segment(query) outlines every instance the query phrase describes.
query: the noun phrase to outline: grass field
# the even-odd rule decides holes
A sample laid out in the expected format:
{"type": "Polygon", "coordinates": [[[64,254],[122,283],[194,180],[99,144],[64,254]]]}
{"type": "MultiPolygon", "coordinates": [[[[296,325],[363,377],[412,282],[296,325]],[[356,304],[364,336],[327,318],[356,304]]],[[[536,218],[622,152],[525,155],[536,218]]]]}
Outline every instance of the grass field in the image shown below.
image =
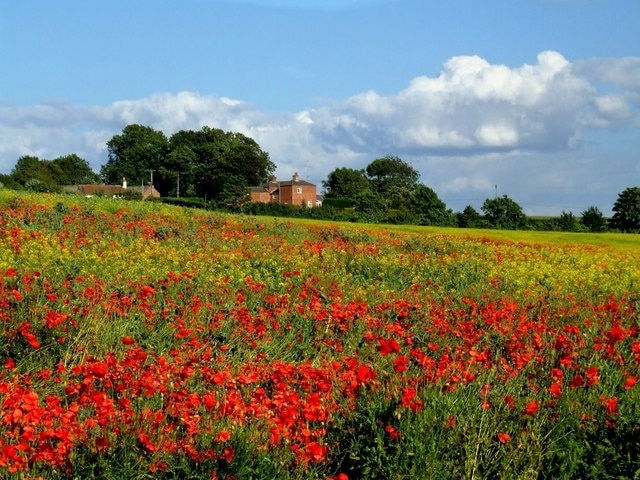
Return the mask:
{"type": "Polygon", "coordinates": [[[0,477],[22,479],[136,479],[221,478],[344,479],[636,478],[640,477],[640,316],[640,236],[615,234],[572,234],[357,225],[234,215],[169,207],[163,204],[49,195],[36,196],[0,190],[0,477]]]}

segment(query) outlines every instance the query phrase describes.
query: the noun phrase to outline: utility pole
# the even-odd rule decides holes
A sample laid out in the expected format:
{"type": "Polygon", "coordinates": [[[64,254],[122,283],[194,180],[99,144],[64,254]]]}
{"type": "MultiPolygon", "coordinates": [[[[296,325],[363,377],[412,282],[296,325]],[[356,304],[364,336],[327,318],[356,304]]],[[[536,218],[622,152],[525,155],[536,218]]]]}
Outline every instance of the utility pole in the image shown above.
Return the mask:
{"type": "Polygon", "coordinates": [[[495,197],[497,200],[498,196],[498,186],[499,185],[495,184],[495,197]]]}
{"type": "Polygon", "coordinates": [[[180,190],[179,188],[180,176],[180,172],[177,172],[177,193],[176,198],[179,198],[179,194],[180,190]]]}

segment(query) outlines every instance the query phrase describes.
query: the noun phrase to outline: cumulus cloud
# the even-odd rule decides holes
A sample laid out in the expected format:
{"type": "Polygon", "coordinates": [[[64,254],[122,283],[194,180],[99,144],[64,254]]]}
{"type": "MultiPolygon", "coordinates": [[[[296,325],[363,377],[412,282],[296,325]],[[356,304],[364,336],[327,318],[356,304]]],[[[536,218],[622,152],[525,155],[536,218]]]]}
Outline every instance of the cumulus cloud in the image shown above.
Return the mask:
{"type": "Polygon", "coordinates": [[[612,85],[626,89],[633,90],[640,90],[640,57],[624,57],[622,58],[593,58],[576,62],[573,66],[573,71],[578,75],[592,82],[598,82],[612,85]]]}
{"type": "MultiPolygon", "coordinates": [[[[572,72],[571,65],[560,53],[550,51],[539,54],[536,64],[513,68],[492,64],[477,56],[454,57],[446,63],[438,76],[414,78],[407,88],[393,96],[383,97],[372,91],[354,96],[341,104],[307,112],[317,136],[330,144],[347,144],[355,148],[369,147],[374,151],[382,144],[393,145],[398,151],[434,153],[466,151],[470,154],[498,150],[562,150],[579,144],[581,130],[587,123],[592,124],[600,113],[613,114],[612,107],[606,111],[594,109],[596,94],[595,88],[586,80],[572,72]]],[[[619,115],[625,107],[623,102],[615,107],[619,115]]],[[[596,105],[605,107],[606,99],[596,105]]]]}
{"type": "Polygon", "coordinates": [[[342,101],[327,102],[317,107],[287,114],[268,114],[241,100],[200,94],[195,92],[163,93],[140,99],[118,101],[108,106],[85,106],[61,102],[24,106],[0,103],[0,171],[7,173],[22,154],[51,159],[64,154],[75,153],[87,159],[96,171],[106,162],[106,142],[129,124],[143,124],[164,131],[168,136],[177,131],[208,126],[244,133],[255,139],[278,166],[278,176],[287,177],[297,170],[306,178],[319,184],[336,167],[361,168],[378,156],[392,154],[411,160],[420,172],[429,172],[426,181],[438,191],[455,196],[462,190],[487,192],[504,170],[505,178],[518,174],[505,166],[525,163],[532,171],[523,177],[522,192],[532,177],[549,188],[557,188],[558,175],[539,176],[538,171],[543,161],[553,171],[549,158],[580,151],[585,133],[595,129],[637,127],[640,101],[640,58],[612,59],[595,59],[572,63],[557,52],[547,51],[539,54],[535,63],[514,67],[493,64],[478,56],[458,56],[447,61],[437,75],[416,77],[394,95],[382,95],[373,90],[357,94],[342,101]]]}

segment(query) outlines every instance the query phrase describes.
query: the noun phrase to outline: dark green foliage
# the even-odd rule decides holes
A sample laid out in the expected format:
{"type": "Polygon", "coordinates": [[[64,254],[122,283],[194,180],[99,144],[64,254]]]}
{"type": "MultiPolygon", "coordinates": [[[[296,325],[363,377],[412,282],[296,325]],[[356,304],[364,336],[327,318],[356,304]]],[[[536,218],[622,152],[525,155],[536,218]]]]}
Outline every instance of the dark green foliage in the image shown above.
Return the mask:
{"type": "MultiPolygon", "coordinates": [[[[264,152],[254,140],[240,133],[225,131],[204,126],[200,131],[178,131],[167,140],[164,134],[149,127],[138,125],[128,125],[121,135],[114,136],[107,144],[109,152],[109,161],[102,167],[101,175],[105,183],[121,183],[123,176],[132,184],[150,183],[153,174],[153,184],[162,196],[184,196],[197,197],[223,204],[230,204],[232,194],[244,192],[249,185],[257,185],[267,180],[276,167],[269,159],[268,153],[264,152]]],[[[234,199],[233,203],[246,202],[246,196],[242,193],[240,200],[234,199]]]]}
{"type": "Polygon", "coordinates": [[[583,226],[587,228],[591,232],[603,232],[607,230],[607,222],[602,213],[597,207],[591,206],[581,213],[581,222],[583,226]]]}
{"type": "Polygon", "coordinates": [[[139,185],[151,182],[152,172],[159,169],[168,151],[168,142],[164,133],[145,126],[134,124],[125,127],[121,135],[116,135],[107,143],[108,153],[108,162],[102,166],[100,174],[105,184],[120,184],[125,177],[130,185],[139,185]]]}
{"type": "Polygon", "coordinates": [[[14,179],[11,175],[1,174],[0,175],[0,188],[6,188],[14,190],[22,190],[23,186],[14,179]]]}
{"type": "Polygon", "coordinates": [[[462,212],[456,213],[457,226],[463,228],[486,228],[489,226],[487,221],[483,217],[481,214],[470,205],[467,205],[462,212]]]}
{"type": "Polygon", "coordinates": [[[10,175],[4,176],[2,183],[5,187],[31,190],[38,192],[60,192],[62,185],[71,185],[97,183],[100,178],[91,169],[87,161],[74,154],[57,157],[53,160],[46,160],[33,156],[24,156],[19,158],[10,175]]]}
{"type": "Polygon", "coordinates": [[[42,160],[33,156],[22,156],[17,162],[11,173],[11,177],[19,184],[29,190],[40,192],[56,192],[61,190],[57,181],[58,171],[50,161],[42,160]]]}
{"type": "Polygon", "coordinates": [[[620,193],[612,209],[614,214],[610,221],[611,228],[624,232],[640,232],[640,187],[629,187],[620,193]]]}
{"type": "Polygon", "coordinates": [[[337,168],[330,173],[325,181],[322,182],[325,190],[327,199],[343,199],[347,202],[352,201],[360,192],[371,191],[371,185],[363,170],[357,170],[349,168],[337,168]]]}
{"type": "Polygon", "coordinates": [[[358,221],[374,223],[436,225],[455,225],[455,216],[437,196],[432,189],[418,182],[419,174],[412,166],[395,156],[389,155],[372,161],[363,171],[349,168],[339,168],[332,171],[323,183],[326,192],[325,205],[340,208],[354,208],[352,217],[358,221]]]}
{"type": "Polygon", "coordinates": [[[452,211],[447,209],[446,205],[437,195],[434,190],[424,185],[417,185],[411,193],[410,200],[410,205],[411,211],[417,215],[418,223],[422,225],[438,225],[442,226],[455,224],[455,217],[452,211]]]}
{"type": "Polygon", "coordinates": [[[419,174],[413,167],[396,156],[389,155],[372,161],[366,168],[366,173],[372,183],[374,189],[381,194],[389,194],[394,188],[410,191],[418,185],[419,174]]]}
{"type": "Polygon", "coordinates": [[[571,212],[565,212],[563,211],[559,217],[548,220],[544,222],[544,226],[543,230],[551,231],[555,231],[574,232],[584,231],[585,228],[571,212]]]}
{"type": "Polygon", "coordinates": [[[56,158],[51,162],[57,174],[56,179],[58,185],[67,185],[94,184],[99,182],[100,178],[91,168],[87,161],[75,154],[61,156],[56,158]]]}
{"type": "Polygon", "coordinates": [[[182,197],[177,198],[175,197],[163,197],[157,200],[167,204],[185,207],[196,208],[208,208],[206,203],[202,198],[182,197]]]}
{"type": "Polygon", "coordinates": [[[512,199],[505,195],[503,196],[485,200],[482,209],[489,224],[494,228],[512,230],[527,228],[527,219],[520,206],[512,199]]]}

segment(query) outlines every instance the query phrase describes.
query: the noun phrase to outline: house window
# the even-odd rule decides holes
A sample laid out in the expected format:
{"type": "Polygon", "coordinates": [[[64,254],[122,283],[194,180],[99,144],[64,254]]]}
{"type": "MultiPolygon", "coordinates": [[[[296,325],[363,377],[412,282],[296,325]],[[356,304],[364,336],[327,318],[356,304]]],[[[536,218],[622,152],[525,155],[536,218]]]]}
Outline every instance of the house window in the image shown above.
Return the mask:
{"type": "Polygon", "coordinates": [[[298,194],[301,194],[302,192],[302,187],[297,187],[296,191],[297,191],[298,194]]]}

